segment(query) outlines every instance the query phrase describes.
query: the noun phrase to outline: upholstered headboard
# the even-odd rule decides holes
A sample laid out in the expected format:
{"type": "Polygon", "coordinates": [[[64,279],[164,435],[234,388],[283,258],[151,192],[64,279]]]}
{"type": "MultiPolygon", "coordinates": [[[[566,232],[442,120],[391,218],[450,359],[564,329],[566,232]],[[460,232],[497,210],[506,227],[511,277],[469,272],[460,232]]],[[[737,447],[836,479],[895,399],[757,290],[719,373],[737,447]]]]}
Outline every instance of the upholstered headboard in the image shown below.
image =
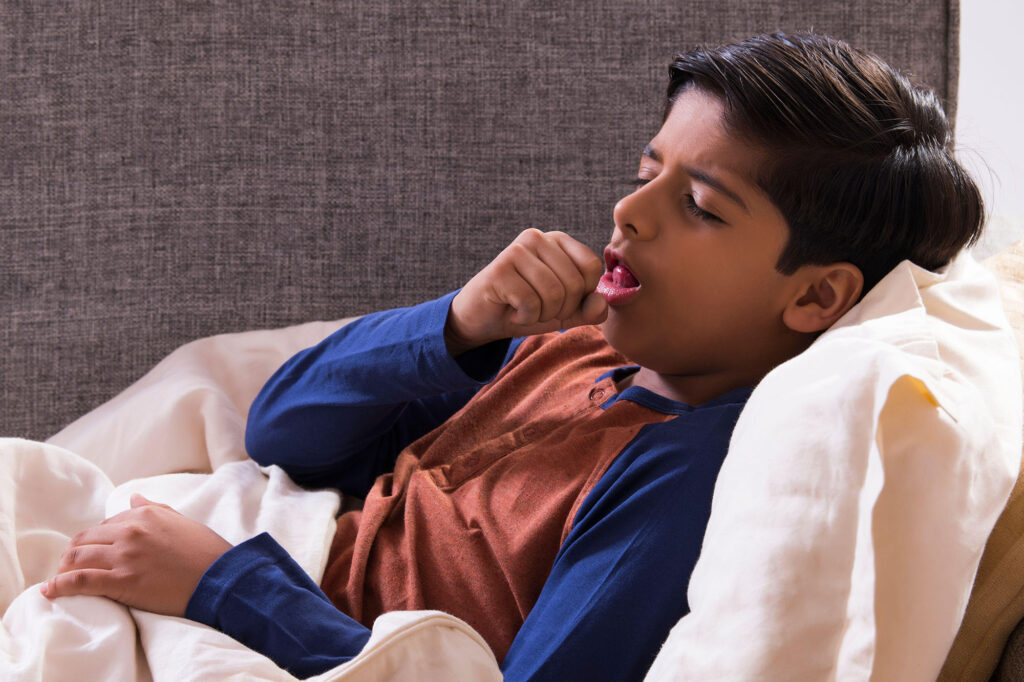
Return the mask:
{"type": "Polygon", "coordinates": [[[598,249],[610,234],[612,205],[634,172],[639,149],[657,129],[669,61],[679,50],[768,31],[816,29],[875,51],[938,91],[952,109],[957,74],[958,14],[950,0],[747,0],[623,3],[606,0],[537,1],[283,0],[249,2],[178,0],[38,0],[0,4],[0,318],[0,435],[42,439],[124,388],[169,351],[187,341],[216,333],[342,317],[417,301],[457,287],[525,227],[566,230],[598,249]]]}

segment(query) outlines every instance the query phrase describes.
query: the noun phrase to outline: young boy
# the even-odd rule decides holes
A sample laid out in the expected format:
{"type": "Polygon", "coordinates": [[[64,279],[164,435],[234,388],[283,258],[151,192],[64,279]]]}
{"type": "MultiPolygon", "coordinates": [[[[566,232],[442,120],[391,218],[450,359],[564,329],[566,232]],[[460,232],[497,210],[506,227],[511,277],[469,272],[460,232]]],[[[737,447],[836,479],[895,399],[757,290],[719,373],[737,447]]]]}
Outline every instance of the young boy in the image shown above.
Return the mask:
{"type": "Polygon", "coordinates": [[[219,628],[301,676],[327,670],[360,652],[375,616],[389,610],[431,608],[452,612],[474,626],[491,645],[508,679],[633,679],[642,677],[672,625],[687,612],[687,581],[700,549],[715,480],[733,427],[750,389],[772,368],[799,353],[903,258],[937,269],[979,234],[983,209],[977,189],[952,156],[949,126],[934,96],[915,88],[881,61],[824,37],[774,35],[681,56],[673,63],[663,126],[642,152],[636,190],[615,205],[613,233],[602,259],[564,233],[527,230],[456,294],[412,308],[368,315],[291,359],[269,381],[251,408],[246,443],[253,460],[280,465],[298,482],[366,498],[364,507],[340,515],[321,591],[266,534],[233,548],[208,528],[137,496],[132,509],[76,536],[43,594],[102,594],[140,608],[192,618],[219,628]]]}

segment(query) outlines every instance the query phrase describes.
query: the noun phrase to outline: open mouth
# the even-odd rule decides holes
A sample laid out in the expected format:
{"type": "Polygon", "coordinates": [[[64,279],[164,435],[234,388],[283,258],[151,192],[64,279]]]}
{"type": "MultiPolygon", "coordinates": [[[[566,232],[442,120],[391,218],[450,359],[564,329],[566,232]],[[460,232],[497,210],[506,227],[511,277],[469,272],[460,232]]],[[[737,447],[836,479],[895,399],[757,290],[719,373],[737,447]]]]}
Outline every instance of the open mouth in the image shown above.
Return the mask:
{"type": "Polygon", "coordinates": [[[641,286],[640,282],[620,255],[607,248],[604,254],[605,259],[606,271],[601,278],[596,291],[601,295],[612,305],[623,304],[639,291],[641,286]]]}

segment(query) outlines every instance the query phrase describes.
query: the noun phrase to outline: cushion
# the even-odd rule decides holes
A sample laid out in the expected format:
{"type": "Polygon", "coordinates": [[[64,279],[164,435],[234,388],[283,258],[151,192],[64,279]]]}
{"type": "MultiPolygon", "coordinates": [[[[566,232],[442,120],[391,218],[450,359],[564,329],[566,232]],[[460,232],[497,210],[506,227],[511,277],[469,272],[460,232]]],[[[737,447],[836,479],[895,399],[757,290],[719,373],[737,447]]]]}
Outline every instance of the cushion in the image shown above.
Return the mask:
{"type": "Polygon", "coordinates": [[[1018,475],[1021,451],[1021,385],[1018,352],[1001,304],[994,276],[966,253],[937,274],[903,262],[803,354],[777,367],[756,388],[738,422],[716,487],[707,536],[688,591],[692,611],[674,626],[647,679],[936,679],[962,619],[985,543],[1018,475]]]}
{"type": "Polygon", "coordinates": [[[611,207],[627,190],[642,146],[658,129],[668,65],[676,51],[771,30],[815,28],[876,52],[937,90],[952,112],[957,98],[957,0],[844,0],[841,11],[818,0],[743,0],[622,2],[618,0],[565,0],[556,2],[362,0],[245,2],[139,2],[131,0],[38,0],[0,3],[0,231],[5,259],[0,270],[0,435],[43,439],[119,392],[181,344],[214,334],[332,319],[434,298],[464,283],[526,227],[566,230],[594,249],[603,248],[611,231],[611,207]]]}
{"type": "MultiPolygon", "coordinates": [[[[1024,617],[1024,477],[1018,477],[1010,497],[987,542],[964,618],[940,675],[939,680],[989,679],[995,670],[1012,631],[1024,617]]],[[[999,282],[1005,310],[1020,347],[1024,349],[1024,241],[1020,241],[983,263],[995,273],[999,282]]],[[[1005,679],[1019,679],[1024,672],[1024,655],[1018,653],[1014,661],[1003,661],[1002,672],[1010,675],[1005,679]],[[1018,673],[1013,676],[1008,668],[1018,673]]]]}

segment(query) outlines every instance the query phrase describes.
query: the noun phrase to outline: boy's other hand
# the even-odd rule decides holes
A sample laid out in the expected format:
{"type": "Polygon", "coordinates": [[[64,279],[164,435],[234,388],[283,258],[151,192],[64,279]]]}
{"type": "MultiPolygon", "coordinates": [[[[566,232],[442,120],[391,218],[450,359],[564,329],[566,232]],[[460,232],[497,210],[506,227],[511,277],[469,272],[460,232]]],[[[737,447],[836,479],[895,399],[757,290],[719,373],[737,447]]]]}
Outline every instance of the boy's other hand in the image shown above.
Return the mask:
{"type": "Polygon", "coordinates": [[[232,546],[210,528],[180,514],[169,506],[153,502],[136,493],[131,499],[131,508],[83,531],[74,537],[60,559],[57,573],[39,588],[48,599],[72,595],[94,595],[105,596],[129,606],[167,615],[183,616],[190,598],[202,575],[217,558],[232,546]]]}
{"type": "Polygon", "coordinates": [[[594,291],[604,270],[603,260],[585,245],[562,232],[546,232],[530,229],[523,232],[489,264],[469,281],[452,301],[445,329],[445,339],[449,351],[453,356],[495,340],[547,332],[603,322],[607,315],[607,302],[594,291]]]}

